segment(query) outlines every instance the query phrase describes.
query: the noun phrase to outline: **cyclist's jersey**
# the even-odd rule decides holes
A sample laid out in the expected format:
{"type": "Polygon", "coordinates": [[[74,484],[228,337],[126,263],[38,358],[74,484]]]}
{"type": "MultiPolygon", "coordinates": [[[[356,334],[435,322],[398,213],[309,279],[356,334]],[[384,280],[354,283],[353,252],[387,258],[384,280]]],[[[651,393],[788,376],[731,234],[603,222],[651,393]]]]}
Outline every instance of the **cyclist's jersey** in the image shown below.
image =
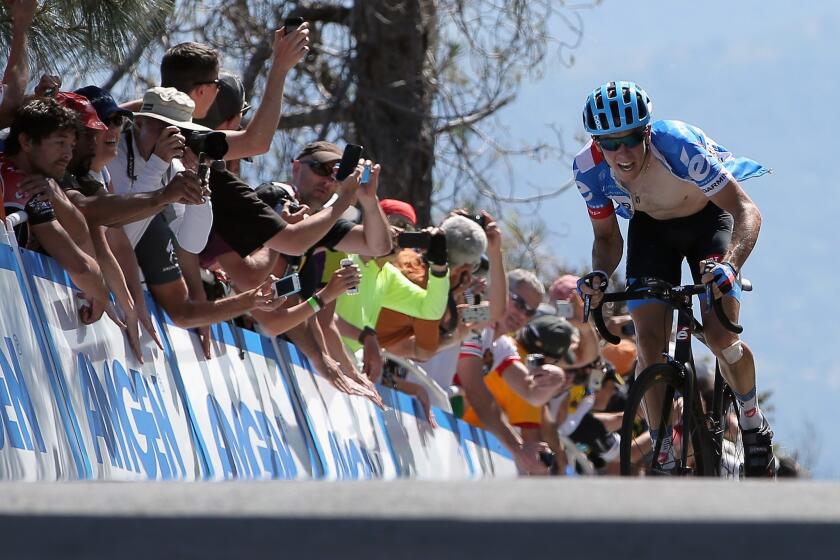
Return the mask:
{"type": "MultiPolygon", "coordinates": [[[[695,184],[708,198],[720,191],[732,179],[741,181],[768,173],[769,169],[750,159],[742,157],[736,158],[725,148],[706,135],[701,129],[683,122],[674,120],[658,120],[651,125],[651,152],[676,178],[695,184]]],[[[622,187],[614,177],[609,166],[600,151],[590,141],[575,157],[573,167],[576,184],[587,205],[590,216],[594,219],[606,218],[614,213],[624,218],[632,218],[634,211],[634,205],[629,192],[622,187]]]]}

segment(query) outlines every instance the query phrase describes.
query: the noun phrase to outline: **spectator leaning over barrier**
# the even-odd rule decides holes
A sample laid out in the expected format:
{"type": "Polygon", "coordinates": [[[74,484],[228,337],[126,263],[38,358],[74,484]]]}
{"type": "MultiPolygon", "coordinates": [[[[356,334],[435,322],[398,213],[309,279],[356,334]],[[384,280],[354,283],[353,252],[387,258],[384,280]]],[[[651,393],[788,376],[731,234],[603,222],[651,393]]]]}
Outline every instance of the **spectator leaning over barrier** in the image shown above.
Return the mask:
{"type": "MultiPolygon", "coordinates": [[[[56,95],[56,101],[63,106],[75,112],[83,126],[73,151],[73,155],[67,172],[59,183],[70,201],[78,208],[78,202],[88,196],[95,196],[99,193],[104,193],[104,185],[90,177],[90,167],[97,154],[102,139],[110,134],[116,141],[116,135],[107,124],[101,121],[95,109],[85,97],[74,93],[62,92],[56,95]]],[[[130,293],[120,265],[112,252],[106,237],[106,227],[92,222],[86,218],[95,257],[99,264],[107,285],[113,294],[127,327],[126,332],[130,347],[139,361],[143,362],[139,336],[139,320],[135,306],[135,299],[130,293]]],[[[147,325],[151,325],[151,319],[146,317],[147,325]]]]}
{"type": "MultiPolygon", "coordinates": [[[[198,198],[183,198],[167,210],[139,223],[133,222],[125,226],[130,240],[134,243],[138,261],[152,295],[178,326],[186,328],[205,326],[240,315],[257,307],[269,310],[277,309],[283,300],[272,295],[272,281],[267,281],[255,288],[224,299],[208,302],[199,279],[188,287],[180,265],[178,249],[197,252],[203,248],[210,225],[210,203],[198,198]],[[136,241],[138,231],[143,235],[136,241]]],[[[202,193],[197,176],[193,170],[174,171],[169,165],[171,161],[190,154],[180,130],[207,130],[191,122],[192,102],[187,96],[171,88],[151,88],[144,97],[144,110],[136,114],[134,127],[126,131],[120,141],[117,159],[107,166],[116,193],[148,192],[157,189],[167,173],[173,177],[165,182],[169,189],[174,181],[186,183],[190,186],[184,193],[202,193]]],[[[205,332],[201,340],[205,356],[209,358],[209,333],[205,332]]]]}
{"type": "MultiPolygon", "coordinates": [[[[381,166],[365,161],[372,168],[368,182],[358,188],[357,199],[364,213],[361,225],[339,218],[326,234],[309,248],[299,261],[288,256],[289,262],[295,263],[292,269],[299,273],[301,284],[300,299],[305,300],[324,284],[321,278],[329,278],[333,271],[324,272],[327,250],[359,253],[372,256],[386,255],[391,249],[391,236],[384,216],[379,208],[376,195],[381,166]]],[[[334,318],[335,303],[328,302],[317,314],[317,320],[293,325],[282,314],[253,313],[263,330],[271,334],[283,333],[307,355],[316,367],[342,391],[361,393],[378,401],[379,397],[368,378],[360,374],[343,346],[334,318]]],[[[314,217],[325,211],[324,204],[336,194],[339,185],[334,178],[334,168],[341,157],[341,150],[334,144],[326,142],[314,142],[306,146],[293,162],[292,186],[279,183],[266,183],[257,189],[258,196],[289,220],[299,220],[301,215],[314,210],[314,217]],[[300,211],[290,212],[294,206],[300,206],[300,211]]],[[[233,254],[219,256],[219,261],[226,270],[228,265],[240,265],[233,254]]]]}
{"type": "MultiPolygon", "coordinates": [[[[575,359],[571,348],[578,342],[578,331],[564,319],[548,315],[535,318],[512,335],[518,356],[524,361],[529,354],[542,354],[545,363],[563,369],[575,359]]],[[[543,415],[543,405],[530,402],[517,392],[505,379],[502,373],[497,368],[484,375],[484,383],[509,424],[519,429],[524,441],[537,443],[544,440],[541,430],[543,415]]],[[[468,405],[463,416],[464,420],[479,427],[484,427],[475,409],[468,405]]],[[[563,392],[559,388],[555,395],[563,392]]]]}
{"type": "Polygon", "coordinates": [[[446,311],[450,284],[446,238],[446,234],[438,228],[429,228],[429,247],[424,256],[429,263],[429,277],[426,289],[416,285],[391,264],[393,254],[384,257],[372,258],[352,254],[351,259],[363,271],[358,295],[344,295],[339,298],[336,308],[339,329],[347,346],[354,352],[363,349],[363,372],[376,382],[381,377],[382,363],[381,351],[375,328],[381,310],[386,307],[413,317],[438,321],[446,311]]]}
{"type": "MultiPolygon", "coordinates": [[[[549,290],[550,295],[560,307],[567,309],[568,319],[580,332],[580,341],[576,348],[574,363],[567,366],[567,374],[577,379],[575,384],[554,402],[547,420],[544,424],[548,433],[559,431],[574,441],[586,444],[590,451],[589,456],[596,468],[601,469],[605,467],[614,468],[618,457],[618,441],[614,434],[620,428],[623,408],[606,407],[621,376],[615,375],[615,368],[607,364],[603,355],[600,337],[591,324],[583,322],[583,304],[577,292],[577,276],[565,274],[554,281],[549,290]]],[[[626,341],[621,348],[623,359],[620,367],[629,367],[625,354],[632,352],[633,342],[626,341]]],[[[640,453],[644,445],[637,445],[633,453],[640,453]]]]}
{"type": "Polygon", "coordinates": [[[522,362],[513,339],[504,333],[514,332],[523,327],[534,314],[543,296],[536,285],[531,285],[525,280],[534,276],[519,269],[512,271],[509,277],[513,280],[508,291],[508,277],[505,273],[501,248],[501,235],[495,223],[487,225],[488,243],[488,256],[490,260],[490,289],[491,325],[480,332],[473,333],[462,345],[457,367],[457,377],[466,398],[482,425],[497,436],[503,445],[511,451],[520,470],[527,474],[548,474],[547,467],[539,460],[540,444],[534,441],[524,441],[520,433],[512,428],[485,382],[485,375],[497,370],[502,380],[531,405],[542,406],[561,390],[565,382],[563,370],[554,366],[546,366],[536,375],[532,374],[522,362]]]}
{"type": "MultiPolygon", "coordinates": [[[[209,201],[204,200],[198,177],[194,171],[185,169],[179,160],[187,156],[196,157],[185,145],[184,132],[208,130],[191,122],[193,103],[188,97],[172,88],[151,88],[144,96],[142,111],[135,114],[134,124],[123,132],[118,145],[118,155],[107,167],[115,193],[120,195],[159,192],[162,184],[168,187],[173,183],[186,183],[181,191],[185,196],[171,205],[175,217],[170,220],[170,224],[180,246],[196,253],[204,248],[211,223],[211,209],[209,201]]],[[[157,214],[142,212],[143,219],[125,220],[124,230],[135,248],[157,214]]]]}
{"type": "MultiPolygon", "coordinates": [[[[137,354],[139,346],[139,324],[144,327],[159,347],[162,346],[146,305],[144,292],[140,280],[138,263],[132,246],[121,226],[124,222],[155,215],[169,204],[190,196],[200,201],[200,184],[176,181],[153,192],[117,195],[110,192],[111,182],[106,165],[116,158],[120,134],[133,120],[133,114],[118,107],[108,91],[95,86],[87,86],[73,92],[88,100],[107,129],[96,136],[96,146],[88,164],[85,157],[75,157],[74,181],[62,186],[70,199],[84,215],[92,232],[103,231],[107,245],[117,261],[134,304],[134,312],[126,312],[125,319],[130,344],[137,354]]],[[[142,353],[137,358],[143,363],[142,353]]],[[[102,242],[92,235],[95,242],[102,242]]]]}
{"type": "MultiPolygon", "coordinates": [[[[263,154],[269,150],[280,120],[284,86],[287,74],[309,51],[309,25],[305,23],[296,30],[277,29],[274,33],[273,48],[270,67],[266,79],[263,98],[245,130],[226,130],[229,148],[226,159],[233,160],[263,154]]],[[[161,86],[173,87],[189,95],[196,104],[195,118],[204,119],[216,97],[219,86],[219,63],[218,52],[206,45],[193,42],[186,42],[171,47],[165,54],[161,63],[161,86]]],[[[141,103],[134,101],[122,105],[127,109],[137,111],[141,103]]]]}
{"type": "Polygon", "coordinates": [[[18,235],[22,246],[42,249],[58,261],[92,304],[81,309],[82,322],[91,323],[99,319],[105,310],[120,325],[109,299],[110,295],[105,285],[97,262],[73,241],[68,229],[77,232],[79,236],[87,230],[85,220],[58,186],[57,181],[62,178],[72,157],[78,123],[76,115],[51,99],[37,99],[24,104],[16,113],[0,164],[0,188],[3,192],[5,210],[3,214],[23,210],[28,214],[28,223],[21,226],[18,235]]]}
{"type": "MultiPolygon", "coordinates": [[[[445,233],[450,271],[450,286],[446,312],[442,320],[434,321],[420,319],[386,308],[381,311],[376,326],[377,335],[382,348],[396,355],[419,360],[428,360],[440,350],[461,342],[470,333],[470,326],[460,320],[457,304],[462,302],[464,290],[471,285],[473,272],[480,266],[482,257],[487,248],[487,236],[481,226],[473,220],[460,215],[451,215],[441,223],[440,228],[445,233]]],[[[398,251],[394,264],[408,278],[421,287],[426,287],[429,274],[428,265],[414,249],[406,248],[398,251]]],[[[414,208],[401,201],[382,200],[382,205],[390,221],[413,226],[414,208]]],[[[494,222],[493,217],[485,213],[486,223],[494,222]]]]}
{"type": "Polygon", "coordinates": [[[29,78],[29,71],[27,50],[28,32],[34,17],[38,4],[37,0],[5,0],[12,19],[12,31],[7,63],[0,88],[0,129],[4,129],[10,125],[18,108],[23,104],[25,91],[29,78]]]}

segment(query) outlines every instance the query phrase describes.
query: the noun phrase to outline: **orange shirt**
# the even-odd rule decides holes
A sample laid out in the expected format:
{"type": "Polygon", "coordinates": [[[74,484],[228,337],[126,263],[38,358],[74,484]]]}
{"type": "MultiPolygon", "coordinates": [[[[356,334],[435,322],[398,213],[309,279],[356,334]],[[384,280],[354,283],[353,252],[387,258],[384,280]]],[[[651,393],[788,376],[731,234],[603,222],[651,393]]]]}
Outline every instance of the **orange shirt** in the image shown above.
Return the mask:
{"type": "MultiPolygon", "coordinates": [[[[431,351],[438,350],[440,334],[439,329],[440,320],[422,320],[383,307],[380,313],[376,326],[377,336],[381,346],[385,348],[414,336],[417,347],[431,351]]],[[[396,260],[393,264],[411,281],[421,287],[425,288],[428,280],[428,269],[421,257],[416,251],[405,249],[398,253],[396,260]]]]}

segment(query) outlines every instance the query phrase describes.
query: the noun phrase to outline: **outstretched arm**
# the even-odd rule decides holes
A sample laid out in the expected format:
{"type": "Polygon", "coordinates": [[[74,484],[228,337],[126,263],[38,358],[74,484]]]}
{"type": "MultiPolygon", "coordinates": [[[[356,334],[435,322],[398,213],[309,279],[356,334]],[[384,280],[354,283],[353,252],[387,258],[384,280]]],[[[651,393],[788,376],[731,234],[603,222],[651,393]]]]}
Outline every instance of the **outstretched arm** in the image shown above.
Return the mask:
{"type": "Polygon", "coordinates": [[[11,45],[6,68],[3,78],[4,89],[2,103],[0,103],[0,128],[4,128],[10,125],[16,110],[23,102],[26,86],[29,79],[29,69],[27,57],[27,50],[28,32],[34,17],[38,4],[37,0],[5,0],[13,19],[11,45]]]}
{"type": "Polygon", "coordinates": [[[308,24],[306,23],[293,32],[283,29],[274,31],[274,40],[272,64],[268,74],[263,98],[247,128],[242,131],[225,131],[229,148],[225,159],[231,160],[263,154],[269,150],[280,120],[285,79],[288,73],[303,57],[309,49],[308,24]]]}

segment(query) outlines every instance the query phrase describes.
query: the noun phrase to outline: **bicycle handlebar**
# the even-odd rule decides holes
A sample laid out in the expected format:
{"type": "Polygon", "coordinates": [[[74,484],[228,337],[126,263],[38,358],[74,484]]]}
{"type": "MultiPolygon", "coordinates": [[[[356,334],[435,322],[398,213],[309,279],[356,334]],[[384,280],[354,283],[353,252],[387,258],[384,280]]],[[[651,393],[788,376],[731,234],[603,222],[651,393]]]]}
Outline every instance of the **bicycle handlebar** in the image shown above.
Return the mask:
{"type": "MultiPolygon", "coordinates": [[[[677,304],[686,297],[707,293],[707,285],[702,284],[678,286],[674,287],[663,281],[657,280],[648,280],[646,289],[634,291],[616,292],[604,294],[601,305],[591,310],[595,325],[600,335],[611,344],[618,344],[621,339],[609,331],[604,321],[602,309],[603,303],[644,299],[657,299],[666,303],[677,304]]],[[[727,330],[739,334],[743,332],[742,326],[729,320],[723,308],[722,300],[712,297],[712,306],[718,319],[727,330]]],[[[744,278],[741,282],[743,291],[752,291],[752,283],[744,278]]],[[[584,315],[584,322],[588,322],[588,313],[585,304],[584,315]]]]}

